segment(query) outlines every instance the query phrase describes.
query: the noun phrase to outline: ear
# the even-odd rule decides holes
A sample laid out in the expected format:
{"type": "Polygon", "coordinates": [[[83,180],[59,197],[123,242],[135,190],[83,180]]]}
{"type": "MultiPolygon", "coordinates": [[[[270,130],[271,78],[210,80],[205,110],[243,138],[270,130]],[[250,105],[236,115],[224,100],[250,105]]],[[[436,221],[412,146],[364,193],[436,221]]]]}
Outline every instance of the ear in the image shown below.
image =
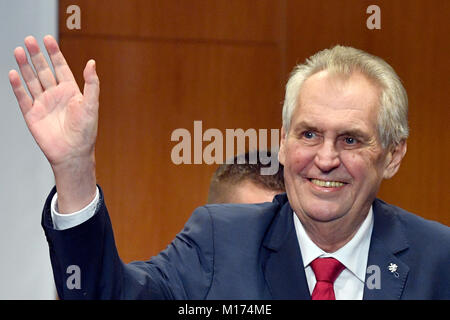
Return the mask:
{"type": "Polygon", "coordinates": [[[386,159],[386,166],[384,172],[384,177],[385,179],[389,179],[393,177],[397,172],[399,169],[402,160],[406,153],[407,149],[407,145],[406,140],[402,140],[401,142],[394,146],[389,149],[386,159]]]}
{"type": "Polygon", "coordinates": [[[285,150],[286,136],[286,132],[283,125],[283,127],[281,129],[281,137],[280,146],[278,154],[278,160],[283,166],[285,163],[285,150]]]}

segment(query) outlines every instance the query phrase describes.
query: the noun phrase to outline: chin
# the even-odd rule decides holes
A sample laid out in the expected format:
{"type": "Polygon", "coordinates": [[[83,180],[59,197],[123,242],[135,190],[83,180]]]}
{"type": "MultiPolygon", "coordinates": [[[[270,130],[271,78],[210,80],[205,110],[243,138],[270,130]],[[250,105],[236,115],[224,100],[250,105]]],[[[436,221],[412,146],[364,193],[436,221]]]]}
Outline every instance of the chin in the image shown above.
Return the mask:
{"type": "Polygon", "coordinates": [[[311,219],[320,222],[328,222],[336,220],[344,216],[348,211],[342,204],[338,203],[318,201],[313,203],[307,203],[301,206],[303,213],[311,219]]]}

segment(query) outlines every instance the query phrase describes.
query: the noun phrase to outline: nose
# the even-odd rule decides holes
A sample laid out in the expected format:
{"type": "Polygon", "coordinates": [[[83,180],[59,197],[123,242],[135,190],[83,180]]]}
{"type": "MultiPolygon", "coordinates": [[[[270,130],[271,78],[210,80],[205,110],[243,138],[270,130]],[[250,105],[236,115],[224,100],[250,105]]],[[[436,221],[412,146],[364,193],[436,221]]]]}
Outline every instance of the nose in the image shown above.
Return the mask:
{"type": "Polygon", "coordinates": [[[341,161],[339,156],[339,152],[336,149],[333,141],[324,141],[320,146],[316,153],[314,160],[315,165],[323,172],[329,172],[336,168],[340,166],[341,161]]]}

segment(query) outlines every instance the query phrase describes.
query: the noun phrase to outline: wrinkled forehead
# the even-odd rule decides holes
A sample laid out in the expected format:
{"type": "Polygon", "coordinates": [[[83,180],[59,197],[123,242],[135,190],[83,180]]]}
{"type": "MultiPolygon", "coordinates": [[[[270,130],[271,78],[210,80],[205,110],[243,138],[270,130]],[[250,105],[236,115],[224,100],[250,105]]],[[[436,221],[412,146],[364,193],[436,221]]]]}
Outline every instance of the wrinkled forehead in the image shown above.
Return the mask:
{"type": "Polygon", "coordinates": [[[316,73],[308,78],[303,84],[300,89],[296,105],[291,121],[291,125],[309,119],[315,119],[319,121],[327,122],[340,121],[344,123],[359,122],[363,121],[371,126],[376,125],[380,102],[381,88],[366,76],[359,72],[344,75],[331,73],[327,70],[316,73]]]}
{"type": "Polygon", "coordinates": [[[338,70],[332,69],[327,69],[315,73],[308,77],[303,83],[299,89],[297,100],[297,105],[301,98],[307,94],[316,93],[324,96],[332,92],[338,92],[342,94],[350,95],[354,96],[358,94],[363,94],[371,97],[375,96],[378,98],[382,90],[381,85],[375,80],[357,69],[347,73],[343,73],[338,70]]]}

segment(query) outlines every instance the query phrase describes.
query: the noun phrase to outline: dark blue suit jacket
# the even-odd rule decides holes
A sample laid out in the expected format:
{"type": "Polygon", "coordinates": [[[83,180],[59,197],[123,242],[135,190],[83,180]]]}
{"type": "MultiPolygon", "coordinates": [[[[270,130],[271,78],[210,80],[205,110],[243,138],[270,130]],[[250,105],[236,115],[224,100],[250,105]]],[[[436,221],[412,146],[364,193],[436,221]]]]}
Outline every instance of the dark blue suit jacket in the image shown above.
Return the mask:
{"type": "MultiPolygon", "coordinates": [[[[76,227],[61,231],[53,230],[50,211],[50,202],[55,190],[52,190],[46,202],[42,222],[49,245],[54,275],[59,297],[63,299],[310,299],[300,251],[293,222],[292,210],[285,194],[276,196],[273,202],[254,205],[238,205],[234,204],[208,205],[198,208],[170,245],[157,256],[145,262],[122,263],[117,253],[110,221],[101,191],[99,208],[94,217],[76,227]],[[81,278],[79,289],[66,285],[72,275],[71,264],[79,267],[81,278]]],[[[379,267],[379,289],[365,286],[364,299],[450,299],[450,228],[435,222],[428,221],[376,199],[373,204],[374,224],[367,266],[374,265],[379,267]],[[397,265],[397,272],[391,272],[388,268],[391,263],[397,265]]],[[[368,272],[367,277],[375,274],[368,272]]]]}

